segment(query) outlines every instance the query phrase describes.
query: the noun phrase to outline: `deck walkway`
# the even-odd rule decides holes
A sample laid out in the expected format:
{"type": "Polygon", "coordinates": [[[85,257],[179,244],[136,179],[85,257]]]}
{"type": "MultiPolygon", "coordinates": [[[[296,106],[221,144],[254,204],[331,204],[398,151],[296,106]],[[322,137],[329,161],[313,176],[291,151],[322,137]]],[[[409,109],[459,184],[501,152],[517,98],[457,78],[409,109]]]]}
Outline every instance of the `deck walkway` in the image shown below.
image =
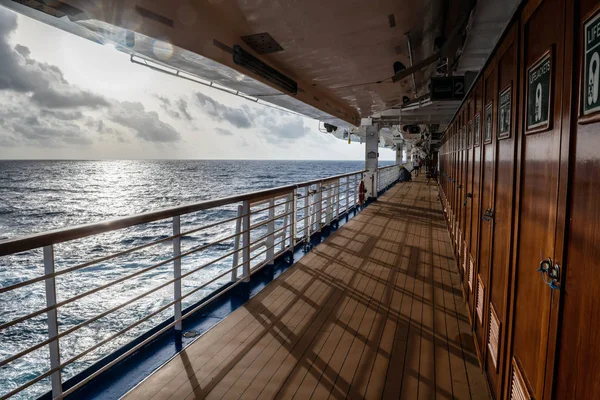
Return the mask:
{"type": "Polygon", "coordinates": [[[489,399],[483,375],[480,370],[461,292],[458,273],[435,186],[418,181],[398,184],[342,227],[253,298],[204,335],[128,394],[126,399],[193,399],[197,398],[256,399],[286,398],[309,399],[341,398],[366,399],[431,399],[436,398],[489,399]]]}

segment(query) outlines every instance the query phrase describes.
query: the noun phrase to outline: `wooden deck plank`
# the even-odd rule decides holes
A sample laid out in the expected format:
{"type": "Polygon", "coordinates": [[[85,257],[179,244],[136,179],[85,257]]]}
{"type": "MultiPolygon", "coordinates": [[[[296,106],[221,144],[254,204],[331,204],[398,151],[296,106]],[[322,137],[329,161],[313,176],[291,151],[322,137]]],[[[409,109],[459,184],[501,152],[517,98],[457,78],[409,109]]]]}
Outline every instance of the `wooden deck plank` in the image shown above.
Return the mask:
{"type": "Polygon", "coordinates": [[[458,272],[435,188],[417,180],[393,187],[249,301],[196,341],[127,395],[128,399],[163,399],[238,398],[247,399],[368,398],[476,399],[488,397],[485,381],[472,350],[472,336],[461,294],[458,272]]]}

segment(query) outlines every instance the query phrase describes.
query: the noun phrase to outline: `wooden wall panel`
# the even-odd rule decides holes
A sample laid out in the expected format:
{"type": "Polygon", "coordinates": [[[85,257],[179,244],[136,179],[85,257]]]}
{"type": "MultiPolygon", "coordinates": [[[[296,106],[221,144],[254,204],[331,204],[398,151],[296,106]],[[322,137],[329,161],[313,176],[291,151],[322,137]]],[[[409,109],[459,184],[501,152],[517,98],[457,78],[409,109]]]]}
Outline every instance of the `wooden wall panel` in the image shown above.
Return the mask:
{"type": "MultiPolygon", "coordinates": [[[[488,299],[493,308],[498,319],[498,335],[492,338],[497,343],[491,343],[488,337],[488,347],[497,347],[498,356],[488,353],[486,360],[486,370],[491,389],[496,398],[501,398],[503,369],[499,366],[503,365],[506,346],[507,306],[508,298],[513,214],[514,206],[516,140],[518,136],[517,125],[518,105],[517,101],[518,81],[518,46],[519,24],[515,22],[498,49],[498,91],[497,97],[509,90],[510,96],[510,127],[508,137],[497,138],[495,156],[494,207],[492,254],[488,299]]],[[[488,318],[488,325],[493,322],[488,318]]]]}
{"type": "MultiPolygon", "coordinates": [[[[553,356],[549,358],[547,351],[553,344],[548,341],[552,313],[559,311],[552,308],[553,290],[544,283],[545,276],[538,271],[541,259],[555,258],[555,237],[557,226],[557,203],[559,195],[559,180],[560,148],[562,129],[561,120],[563,100],[562,86],[564,55],[565,0],[545,0],[536,7],[529,4],[525,7],[522,25],[522,62],[520,70],[521,82],[527,82],[527,69],[532,66],[548,51],[552,52],[552,71],[550,79],[552,94],[550,98],[551,122],[549,129],[521,132],[518,212],[514,282],[515,289],[514,294],[511,355],[520,369],[531,395],[537,399],[550,398],[551,393],[545,389],[546,372],[553,369],[553,356]]],[[[526,94],[521,102],[520,127],[526,127],[527,94],[523,83],[520,92],[526,94]]]]}
{"type": "Polygon", "coordinates": [[[496,145],[496,133],[497,117],[496,113],[497,103],[497,69],[495,60],[489,63],[484,76],[484,102],[482,132],[482,148],[481,197],[481,212],[479,220],[480,228],[479,253],[477,274],[481,279],[486,289],[483,292],[483,318],[474,324],[477,342],[482,358],[485,359],[487,338],[487,318],[488,308],[487,303],[490,272],[490,264],[492,232],[494,222],[493,217],[484,218],[486,211],[493,213],[493,196],[495,160],[494,154],[496,145]]]}
{"type": "Polygon", "coordinates": [[[600,345],[599,334],[600,298],[598,289],[600,281],[600,209],[598,198],[600,191],[600,117],[598,113],[589,117],[579,117],[584,101],[587,101],[589,74],[585,73],[585,50],[586,36],[584,32],[584,24],[600,14],[600,4],[593,0],[581,0],[575,15],[574,34],[573,77],[572,140],[571,162],[572,167],[570,195],[570,222],[568,229],[567,259],[564,268],[561,289],[563,296],[563,307],[556,379],[556,399],[600,399],[600,345]]]}

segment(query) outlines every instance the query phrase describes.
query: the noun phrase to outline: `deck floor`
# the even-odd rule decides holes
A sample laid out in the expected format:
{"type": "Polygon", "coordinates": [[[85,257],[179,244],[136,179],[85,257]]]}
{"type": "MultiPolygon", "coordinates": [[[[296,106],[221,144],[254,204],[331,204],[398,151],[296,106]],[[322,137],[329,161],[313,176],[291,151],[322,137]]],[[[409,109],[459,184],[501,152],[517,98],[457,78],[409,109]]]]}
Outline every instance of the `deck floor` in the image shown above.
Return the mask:
{"type": "Polygon", "coordinates": [[[299,261],[256,296],[230,315],[129,393],[127,399],[169,399],[222,398],[267,399],[276,398],[431,399],[436,398],[489,399],[484,378],[477,360],[450,240],[444,222],[436,186],[417,181],[397,184],[299,261]]]}

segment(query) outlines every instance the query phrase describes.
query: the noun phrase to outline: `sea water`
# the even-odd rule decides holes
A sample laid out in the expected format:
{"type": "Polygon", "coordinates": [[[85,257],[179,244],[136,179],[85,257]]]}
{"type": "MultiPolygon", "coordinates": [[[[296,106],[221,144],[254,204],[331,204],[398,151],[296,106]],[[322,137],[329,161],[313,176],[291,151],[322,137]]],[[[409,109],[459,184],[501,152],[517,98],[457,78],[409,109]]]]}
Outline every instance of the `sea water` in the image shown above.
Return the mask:
{"type": "MultiPolygon", "coordinates": [[[[0,240],[132,215],[144,212],[311,180],[364,169],[363,161],[265,161],[167,160],[161,161],[0,161],[0,240]]],[[[55,267],[58,271],[130,248],[165,238],[172,234],[172,221],[167,219],[60,244],[54,245],[55,267]]],[[[172,242],[163,243],[56,277],[57,300],[61,302],[170,258],[172,242]]],[[[63,332],[172,279],[172,262],[65,305],[58,312],[59,332],[63,332]]],[[[67,361],[172,301],[174,288],[169,284],[162,289],[64,336],[60,341],[61,362],[67,361]]],[[[0,332],[0,361],[48,339],[46,312],[0,332]]],[[[48,345],[0,368],[0,396],[50,370],[48,345]]],[[[73,361],[62,370],[63,382],[174,314],[171,306],[167,309],[86,355],[73,361]]],[[[44,281],[0,295],[0,325],[46,307],[44,281]]],[[[0,258],[0,288],[44,275],[42,250],[38,249],[0,258]]],[[[182,232],[235,216],[235,206],[227,206],[182,216],[182,232]]],[[[231,226],[224,224],[182,238],[182,252],[231,235],[231,226]]],[[[182,292],[186,293],[232,267],[230,257],[191,275],[182,281],[182,292]]],[[[182,259],[182,273],[232,250],[232,241],[228,240],[182,259]]],[[[227,282],[230,278],[226,276],[185,299],[182,306],[192,305],[227,282]]],[[[15,397],[19,399],[33,398],[50,390],[50,379],[46,378],[15,397]]]]}

